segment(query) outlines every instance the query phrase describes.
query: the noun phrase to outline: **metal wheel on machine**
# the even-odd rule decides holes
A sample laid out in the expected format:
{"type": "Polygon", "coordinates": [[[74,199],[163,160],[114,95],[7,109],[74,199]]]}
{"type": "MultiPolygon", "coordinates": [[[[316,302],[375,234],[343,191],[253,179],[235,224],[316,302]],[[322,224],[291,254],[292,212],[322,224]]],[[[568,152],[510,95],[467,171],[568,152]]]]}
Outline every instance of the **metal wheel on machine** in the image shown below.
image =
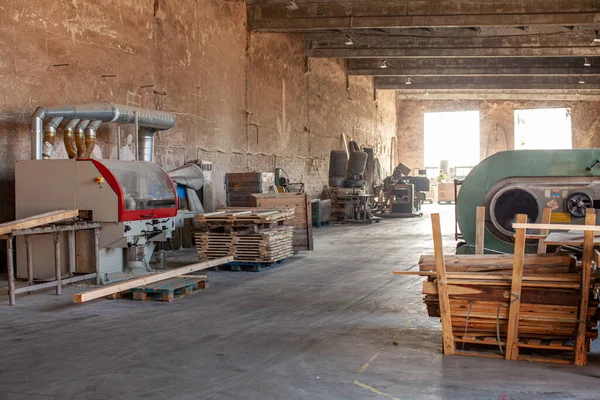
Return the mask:
{"type": "Polygon", "coordinates": [[[587,207],[588,208],[593,208],[593,200],[588,194],[581,192],[576,193],[572,193],[567,199],[567,210],[572,216],[577,218],[581,218],[585,217],[587,207]]]}

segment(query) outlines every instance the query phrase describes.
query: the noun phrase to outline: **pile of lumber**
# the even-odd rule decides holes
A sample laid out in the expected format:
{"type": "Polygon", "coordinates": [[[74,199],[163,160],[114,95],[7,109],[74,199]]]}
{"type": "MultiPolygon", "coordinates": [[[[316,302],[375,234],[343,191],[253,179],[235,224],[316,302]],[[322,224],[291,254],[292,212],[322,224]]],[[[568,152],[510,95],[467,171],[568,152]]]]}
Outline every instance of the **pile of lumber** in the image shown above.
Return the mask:
{"type": "Polygon", "coordinates": [[[394,274],[426,276],[422,291],[429,316],[441,318],[444,353],[521,360],[585,364],[592,340],[597,338],[598,300],[594,293],[595,278],[592,270],[593,234],[585,244],[583,261],[579,262],[569,253],[524,255],[525,241],[525,228],[518,228],[519,222],[534,229],[534,224],[524,224],[525,216],[518,216],[516,227],[515,254],[444,255],[438,214],[432,214],[435,255],[423,255],[419,261],[419,271],[401,271],[394,274]]]}
{"type": "Polygon", "coordinates": [[[279,193],[275,194],[252,194],[251,198],[252,206],[259,207],[263,209],[273,209],[292,208],[296,211],[293,218],[284,222],[285,225],[294,227],[294,236],[293,243],[295,251],[313,250],[313,234],[311,202],[311,198],[308,194],[285,193],[279,193]]]}
{"type": "Polygon", "coordinates": [[[210,213],[198,214],[195,219],[202,225],[204,231],[208,231],[212,228],[221,228],[251,227],[255,226],[260,228],[271,227],[278,225],[282,225],[284,221],[293,219],[295,215],[295,208],[284,208],[275,210],[254,208],[237,208],[233,209],[229,208],[210,213]]]}
{"type": "MultiPolygon", "coordinates": [[[[450,306],[450,311],[453,331],[462,335],[457,341],[466,340],[473,341],[479,338],[491,338],[497,342],[498,332],[501,337],[506,337],[508,327],[510,294],[512,278],[513,255],[445,255],[450,306]]],[[[520,340],[535,339],[553,342],[555,346],[571,340],[576,336],[581,275],[578,271],[574,257],[567,254],[549,254],[547,255],[525,255],[524,259],[518,332],[520,340]]],[[[423,285],[424,301],[430,317],[441,317],[437,285],[435,256],[421,256],[419,263],[419,272],[428,279],[423,285]]],[[[588,328],[587,337],[597,338],[595,315],[598,305],[598,301],[590,301],[586,318],[588,328]]]]}
{"type": "Polygon", "coordinates": [[[294,227],[283,225],[283,222],[294,218],[295,213],[293,207],[275,210],[264,210],[258,209],[244,210],[240,209],[230,210],[225,210],[215,213],[198,215],[196,220],[202,224],[202,228],[195,235],[197,252],[200,260],[209,260],[232,255],[234,262],[274,263],[293,255],[293,243],[294,227]]]}

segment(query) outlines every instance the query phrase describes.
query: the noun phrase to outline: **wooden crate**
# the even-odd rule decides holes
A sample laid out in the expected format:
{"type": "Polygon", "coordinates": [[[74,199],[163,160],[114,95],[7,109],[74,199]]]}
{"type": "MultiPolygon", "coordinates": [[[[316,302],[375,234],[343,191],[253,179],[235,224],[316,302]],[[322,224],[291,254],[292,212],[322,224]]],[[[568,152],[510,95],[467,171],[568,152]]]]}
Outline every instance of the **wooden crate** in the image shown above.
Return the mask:
{"type": "Polygon", "coordinates": [[[310,196],[305,194],[300,195],[291,193],[280,193],[276,194],[254,194],[251,196],[252,202],[252,207],[257,207],[271,209],[287,208],[291,207],[295,208],[295,215],[293,219],[285,221],[284,224],[295,228],[293,240],[294,250],[313,250],[313,242],[311,200],[310,196]]]}
{"type": "Polygon", "coordinates": [[[252,172],[248,173],[230,173],[226,174],[226,182],[227,204],[230,207],[251,207],[251,194],[256,193],[268,193],[276,191],[274,179],[274,173],[266,172],[252,172]]]}
{"type": "MultiPolygon", "coordinates": [[[[454,183],[448,183],[438,183],[438,202],[455,202],[454,187],[454,183]]],[[[460,190],[460,185],[457,188],[457,195],[460,190]]]]}

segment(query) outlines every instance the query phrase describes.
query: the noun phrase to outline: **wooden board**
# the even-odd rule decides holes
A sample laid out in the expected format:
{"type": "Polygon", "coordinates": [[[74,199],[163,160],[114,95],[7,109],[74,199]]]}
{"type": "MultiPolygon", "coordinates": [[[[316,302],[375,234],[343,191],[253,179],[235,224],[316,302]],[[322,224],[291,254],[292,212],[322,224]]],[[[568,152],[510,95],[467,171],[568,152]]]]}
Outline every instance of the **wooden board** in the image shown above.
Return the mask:
{"type": "MultiPolygon", "coordinates": [[[[579,365],[585,365],[587,362],[587,345],[586,330],[587,312],[589,300],[590,281],[592,274],[592,263],[594,255],[594,232],[590,231],[586,231],[584,235],[581,282],[581,295],[579,315],[579,322],[577,327],[577,331],[574,360],[574,364],[579,365]]],[[[595,226],[596,220],[595,209],[587,209],[585,220],[586,226],[595,226]]]]}
{"type": "Polygon", "coordinates": [[[476,247],[475,254],[484,254],[484,245],[485,223],[485,207],[481,206],[477,207],[476,216],[476,247]]]}
{"type": "Polygon", "coordinates": [[[277,209],[293,207],[295,210],[295,215],[293,219],[285,221],[283,225],[294,226],[295,230],[294,235],[294,250],[313,250],[312,213],[310,196],[306,194],[302,195],[287,193],[280,193],[278,194],[253,194],[251,197],[253,207],[258,207],[264,209],[277,209]]]}
{"type": "MultiPolygon", "coordinates": [[[[545,245],[563,245],[582,246],[584,242],[584,233],[580,232],[551,232],[544,241],[545,245]]],[[[600,244],[600,236],[594,236],[593,240],[594,244],[600,244]]]]}
{"type": "Polygon", "coordinates": [[[73,218],[78,217],[80,211],[76,210],[58,210],[50,212],[36,215],[0,224],[0,235],[10,234],[14,230],[32,228],[73,218]]]}
{"type": "Polygon", "coordinates": [[[200,270],[222,265],[227,263],[233,261],[233,257],[225,257],[221,258],[189,265],[164,272],[145,276],[121,282],[95,289],[73,295],[73,301],[77,303],[81,303],[131,289],[141,286],[146,285],[200,270]]]}
{"type": "Polygon", "coordinates": [[[455,353],[454,335],[453,334],[450,308],[447,282],[443,249],[443,241],[441,231],[440,218],[439,214],[431,214],[435,257],[436,259],[438,288],[441,316],[442,326],[442,334],[444,354],[450,355],[455,353]]]}
{"type": "MultiPolygon", "coordinates": [[[[518,356],[518,343],[519,339],[518,334],[520,306],[521,306],[521,295],[524,259],[526,239],[526,230],[523,228],[518,228],[515,235],[514,258],[509,308],[509,319],[507,333],[506,360],[516,360],[518,356]]],[[[517,214],[517,223],[525,223],[527,220],[527,215],[523,214],[517,214]]]]}
{"type": "MultiPolygon", "coordinates": [[[[551,216],[552,212],[551,208],[544,208],[542,216],[541,222],[545,224],[549,224],[551,221],[551,216]]],[[[540,238],[538,241],[538,254],[545,254],[547,250],[547,244],[545,241],[548,239],[540,238]]],[[[543,229],[541,230],[540,231],[540,235],[545,235],[546,237],[549,233],[549,229],[543,229]]]]}

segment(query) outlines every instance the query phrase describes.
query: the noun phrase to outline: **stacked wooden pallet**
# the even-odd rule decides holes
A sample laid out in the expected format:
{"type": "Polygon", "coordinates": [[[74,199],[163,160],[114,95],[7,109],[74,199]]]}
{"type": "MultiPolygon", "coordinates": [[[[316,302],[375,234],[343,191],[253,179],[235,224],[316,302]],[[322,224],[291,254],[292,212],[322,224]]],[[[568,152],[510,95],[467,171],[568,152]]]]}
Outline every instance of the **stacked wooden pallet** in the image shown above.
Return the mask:
{"type": "Polygon", "coordinates": [[[590,258],[579,264],[572,255],[560,253],[554,254],[526,255],[518,250],[524,247],[525,230],[517,234],[515,255],[443,255],[439,231],[439,216],[432,215],[436,256],[420,256],[419,271],[399,272],[395,274],[414,274],[427,277],[422,289],[429,316],[442,317],[442,325],[445,354],[458,354],[537,361],[543,361],[585,364],[591,341],[597,337],[597,324],[598,300],[594,297],[590,258]]]}
{"type": "Polygon", "coordinates": [[[201,215],[197,216],[197,220],[203,224],[203,231],[196,232],[196,243],[199,259],[204,260],[229,256],[233,256],[235,262],[274,263],[293,255],[293,241],[294,227],[281,225],[285,221],[294,218],[294,208],[277,210],[262,210],[258,209],[246,210],[225,210],[221,212],[201,215]]]}
{"type": "Polygon", "coordinates": [[[275,210],[269,210],[253,208],[237,208],[235,209],[227,209],[212,213],[198,214],[195,219],[201,223],[204,230],[221,227],[225,228],[238,227],[243,227],[256,226],[260,228],[270,227],[283,224],[283,222],[294,218],[296,211],[292,208],[286,208],[275,210]]]}
{"type": "Polygon", "coordinates": [[[296,211],[294,217],[283,224],[294,227],[294,250],[300,251],[305,250],[313,250],[313,242],[311,202],[310,196],[306,194],[284,193],[276,194],[253,194],[251,197],[252,205],[264,209],[273,209],[292,208],[296,211]]]}

